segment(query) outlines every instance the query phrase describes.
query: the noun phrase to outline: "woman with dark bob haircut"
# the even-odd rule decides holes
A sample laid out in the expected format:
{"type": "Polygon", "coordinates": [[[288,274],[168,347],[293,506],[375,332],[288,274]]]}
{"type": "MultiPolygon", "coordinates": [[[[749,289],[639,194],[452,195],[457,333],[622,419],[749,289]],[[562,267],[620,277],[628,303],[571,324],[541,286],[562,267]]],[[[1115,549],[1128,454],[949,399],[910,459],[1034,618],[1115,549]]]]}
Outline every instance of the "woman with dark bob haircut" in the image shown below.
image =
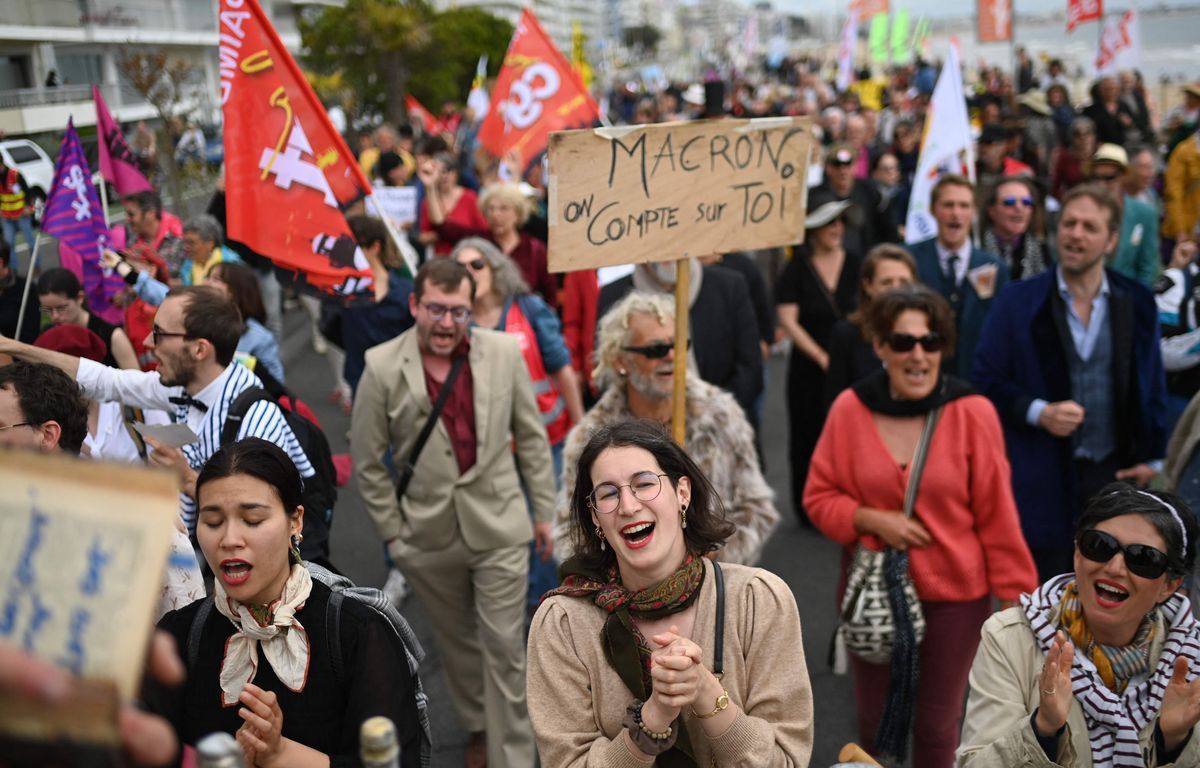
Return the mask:
{"type": "Polygon", "coordinates": [[[547,594],[534,617],[529,637],[527,699],[542,764],[559,767],[593,765],[639,765],[690,766],[764,764],[808,765],[812,746],[812,704],[797,608],[789,586],[765,570],[728,563],[719,566],[709,557],[732,532],[720,500],[697,465],[655,422],[631,421],[602,428],[592,436],[580,456],[572,502],[575,555],[562,565],[563,585],[547,594]]]}
{"type": "Polygon", "coordinates": [[[357,599],[342,599],[339,614],[329,612],[331,589],[311,576],[297,552],[303,518],[301,478],[289,456],[272,442],[249,437],[221,448],[207,462],[196,480],[197,541],[215,577],[213,596],[164,615],[158,626],[174,637],[188,668],[186,683],[176,689],[148,685],[144,696],[147,708],[170,721],[181,743],[192,745],[209,733],[220,731],[235,735],[250,766],[360,766],[358,737],[361,722],[379,714],[395,722],[405,767],[420,765],[421,737],[414,692],[403,643],[383,616],[357,599]],[[336,666],[333,648],[339,648],[340,670],[336,666]],[[331,643],[330,627],[339,631],[331,643]]]}
{"type": "MultiPolygon", "coordinates": [[[[873,754],[905,756],[911,732],[914,766],[947,768],[954,763],[968,674],[983,623],[992,612],[992,597],[1010,603],[1037,585],[1036,571],[1020,529],[1000,422],[992,403],[947,371],[944,358],[954,347],[954,320],[944,297],[922,285],[907,285],[880,294],[867,307],[865,328],[884,367],[856,382],[835,399],[815,451],[805,491],[805,504],[817,529],[845,547],[846,577],[853,557],[859,565],[855,577],[882,550],[897,587],[906,571],[918,597],[926,629],[918,638],[914,623],[897,621],[890,656],[851,655],[860,739],[873,754]],[[907,514],[905,500],[914,491],[907,514]]],[[[893,609],[897,616],[908,616],[911,607],[902,597],[903,611],[893,609]]],[[[841,605],[847,578],[843,578],[836,597],[841,605]]]]}
{"type": "Polygon", "coordinates": [[[1193,512],[1176,494],[1140,489],[1125,483],[1111,483],[1091,499],[1076,525],[1074,571],[1052,578],[1014,607],[988,619],[971,674],[971,688],[958,758],[962,767],[1019,766],[1200,766],[1200,736],[1195,735],[1200,716],[1200,630],[1187,596],[1178,591],[1184,577],[1193,573],[1200,530],[1193,512]]]}

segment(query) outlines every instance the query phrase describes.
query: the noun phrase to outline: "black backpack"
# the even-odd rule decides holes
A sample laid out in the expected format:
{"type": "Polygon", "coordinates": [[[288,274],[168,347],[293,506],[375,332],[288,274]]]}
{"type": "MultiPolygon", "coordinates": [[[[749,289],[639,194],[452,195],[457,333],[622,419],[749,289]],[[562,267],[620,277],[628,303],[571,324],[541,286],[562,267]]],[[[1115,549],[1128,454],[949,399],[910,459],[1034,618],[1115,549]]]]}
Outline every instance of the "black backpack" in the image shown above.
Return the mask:
{"type": "Polygon", "coordinates": [[[320,426],[299,412],[299,401],[277,381],[264,379],[265,371],[256,371],[265,386],[274,389],[275,393],[259,387],[251,387],[241,392],[231,404],[221,432],[220,445],[225,446],[235,441],[243,419],[252,405],[260,401],[272,402],[278,406],[315,472],[313,476],[304,479],[302,502],[305,510],[300,553],[303,560],[317,563],[337,573],[329,560],[331,523],[337,497],[336,472],[329,443],[320,426]]]}

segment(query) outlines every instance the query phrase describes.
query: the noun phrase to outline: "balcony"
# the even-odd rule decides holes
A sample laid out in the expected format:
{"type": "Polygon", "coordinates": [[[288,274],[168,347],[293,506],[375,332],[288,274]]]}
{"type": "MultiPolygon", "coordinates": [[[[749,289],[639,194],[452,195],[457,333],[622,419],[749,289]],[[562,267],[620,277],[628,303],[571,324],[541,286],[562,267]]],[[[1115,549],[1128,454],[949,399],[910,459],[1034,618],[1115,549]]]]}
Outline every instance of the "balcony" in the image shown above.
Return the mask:
{"type": "MultiPolygon", "coordinates": [[[[70,117],[78,127],[94,125],[96,121],[91,84],[45,88],[36,88],[0,91],[0,133],[11,135],[23,135],[62,130],[70,117]]],[[[101,85],[101,92],[115,119],[121,122],[152,118],[157,114],[131,87],[117,84],[101,85]]]]}

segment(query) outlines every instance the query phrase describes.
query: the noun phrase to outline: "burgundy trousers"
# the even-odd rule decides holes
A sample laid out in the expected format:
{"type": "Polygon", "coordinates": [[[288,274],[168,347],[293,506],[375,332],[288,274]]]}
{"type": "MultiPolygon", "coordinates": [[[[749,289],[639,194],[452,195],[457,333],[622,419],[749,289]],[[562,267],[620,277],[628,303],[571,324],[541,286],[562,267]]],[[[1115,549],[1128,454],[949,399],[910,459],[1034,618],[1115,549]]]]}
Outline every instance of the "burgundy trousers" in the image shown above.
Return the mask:
{"type": "MultiPolygon", "coordinates": [[[[920,646],[920,675],[914,712],[911,765],[917,768],[954,768],[969,673],[980,639],[981,626],[991,613],[991,597],[964,602],[922,602],[926,624],[925,637],[920,646]]],[[[890,665],[867,663],[851,655],[861,744],[872,753],[878,729],[886,704],[890,678],[890,665]]]]}

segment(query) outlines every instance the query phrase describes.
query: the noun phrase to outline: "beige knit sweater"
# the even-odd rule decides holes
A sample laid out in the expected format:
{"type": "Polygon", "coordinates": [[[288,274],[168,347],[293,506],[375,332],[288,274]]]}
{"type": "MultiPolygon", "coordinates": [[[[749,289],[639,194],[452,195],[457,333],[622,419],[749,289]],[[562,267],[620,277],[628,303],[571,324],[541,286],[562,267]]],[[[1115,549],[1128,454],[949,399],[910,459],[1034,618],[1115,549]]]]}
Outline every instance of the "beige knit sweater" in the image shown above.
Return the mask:
{"type": "MultiPolygon", "coordinates": [[[[812,694],[804,656],[798,611],[791,589],[777,576],[764,570],[732,564],[721,565],[725,579],[724,666],[723,683],[739,712],[733,724],[720,736],[709,740],[698,722],[685,710],[688,731],[699,766],[808,766],[813,738],[812,694]]],[[[621,723],[633,696],[604,657],[599,635],[607,614],[588,599],[557,596],[545,601],[535,615],[529,637],[527,689],[528,707],[542,764],[548,768],[593,766],[643,768],[648,765],[627,746],[621,723]]],[[[705,652],[705,664],[711,670],[715,628],[716,594],[712,564],[705,560],[706,574],[697,605],[692,638],[705,652]]]]}

